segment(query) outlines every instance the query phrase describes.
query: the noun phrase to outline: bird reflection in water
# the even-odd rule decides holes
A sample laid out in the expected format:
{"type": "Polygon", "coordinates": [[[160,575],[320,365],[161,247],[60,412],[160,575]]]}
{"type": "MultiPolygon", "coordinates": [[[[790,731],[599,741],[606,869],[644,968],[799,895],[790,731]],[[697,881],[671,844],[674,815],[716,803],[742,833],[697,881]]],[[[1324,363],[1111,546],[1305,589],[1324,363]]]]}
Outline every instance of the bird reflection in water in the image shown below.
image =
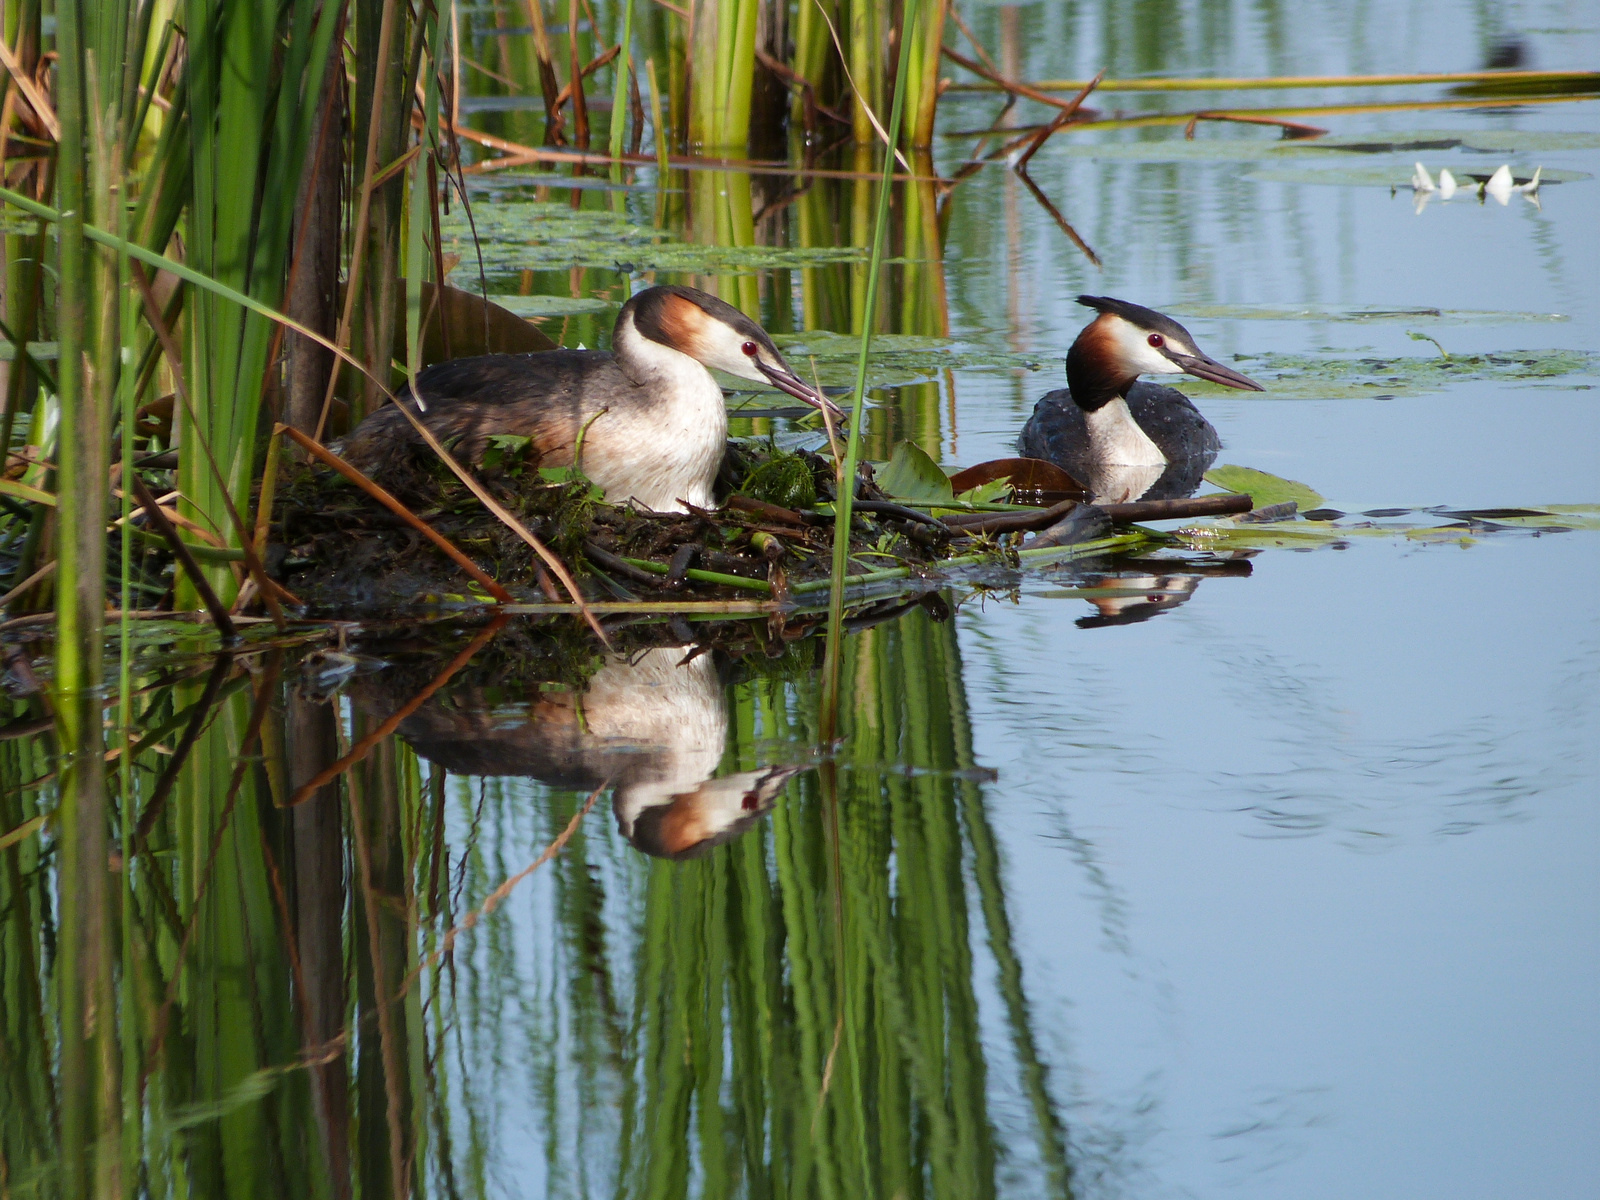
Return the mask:
{"type": "Polygon", "coordinates": [[[744,833],[772,808],[788,780],[807,767],[780,764],[716,776],[728,738],[727,693],[713,654],[691,645],[652,648],[630,655],[609,655],[583,691],[541,691],[532,683],[526,700],[505,701],[503,688],[458,687],[427,702],[399,725],[398,733],[422,757],[456,775],[529,777],[559,788],[590,790],[611,784],[617,828],[634,847],[647,854],[672,859],[694,858],[744,833]]]}
{"type": "Polygon", "coordinates": [[[1078,628],[1091,629],[1139,623],[1188,603],[1203,579],[1220,577],[1245,578],[1252,574],[1252,565],[1246,558],[1201,563],[1154,559],[1126,559],[1107,570],[1084,571],[1076,577],[1080,590],[1071,594],[1078,598],[1087,599],[1097,611],[1094,615],[1080,617],[1074,622],[1078,628]],[[1082,591],[1093,591],[1101,594],[1083,596],[1082,591]]]}

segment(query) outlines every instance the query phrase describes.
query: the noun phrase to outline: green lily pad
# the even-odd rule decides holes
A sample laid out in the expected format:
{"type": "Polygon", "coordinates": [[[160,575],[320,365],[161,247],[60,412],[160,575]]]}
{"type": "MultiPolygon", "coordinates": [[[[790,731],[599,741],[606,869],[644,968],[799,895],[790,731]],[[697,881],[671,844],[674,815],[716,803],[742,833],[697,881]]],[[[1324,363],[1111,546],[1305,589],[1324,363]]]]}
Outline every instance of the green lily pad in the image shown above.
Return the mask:
{"type": "Polygon", "coordinates": [[[953,499],[953,490],[947,475],[920,446],[910,441],[902,441],[895,446],[890,461],[876,470],[875,481],[884,492],[896,498],[928,502],[947,501],[953,499]]]}
{"type": "Polygon", "coordinates": [[[1204,476],[1206,481],[1228,492],[1249,493],[1257,509],[1293,501],[1302,513],[1318,508],[1322,503],[1323,497],[1307,485],[1247,467],[1224,465],[1208,470],[1204,476]]]}

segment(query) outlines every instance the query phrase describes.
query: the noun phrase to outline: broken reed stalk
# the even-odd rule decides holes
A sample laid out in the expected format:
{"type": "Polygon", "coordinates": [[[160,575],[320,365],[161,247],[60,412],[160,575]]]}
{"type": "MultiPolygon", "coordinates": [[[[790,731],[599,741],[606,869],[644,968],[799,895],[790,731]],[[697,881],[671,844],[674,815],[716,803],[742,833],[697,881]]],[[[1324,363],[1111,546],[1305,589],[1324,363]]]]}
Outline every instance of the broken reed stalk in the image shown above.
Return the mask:
{"type": "MultiPolygon", "coordinates": [[[[1490,96],[1438,101],[1405,101],[1339,105],[1286,106],[1255,109],[1207,110],[1211,119],[1265,117],[1331,116],[1397,112],[1446,111],[1570,103],[1594,100],[1591,94],[1570,95],[1513,97],[1494,97],[1490,96]]],[[[1075,123],[1075,130],[1083,132],[1111,129],[1147,128],[1185,125],[1197,115],[1193,111],[1100,119],[1075,123]]]]}
{"type": "Polygon", "coordinates": [[[402,998],[424,971],[431,968],[452,951],[457,939],[491,913],[527,877],[561,851],[613,780],[608,776],[588,797],[574,814],[562,832],[548,844],[544,851],[524,869],[506,880],[488,896],[480,907],[469,912],[461,922],[448,930],[438,946],[409,971],[393,999],[397,1001],[402,998]]]}
{"type": "Polygon", "coordinates": [[[513,601],[513,595],[479,567],[448,540],[410,511],[401,501],[347,462],[307,435],[289,426],[277,424],[273,433],[287,435],[309,454],[330,467],[426,537],[497,600],[503,603],[513,601]]]}
{"type": "Polygon", "coordinates": [[[129,470],[129,483],[147,515],[165,540],[189,577],[223,639],[230,642],[238,638],[227,608],[221,602],[191,553],[137,472],[129,470]]]}
{"type": "Polygon", "coordinates": [[[1330,132],[1325,128],[1288,120],[1283,118],[1207,111],[1194,113],[1184,129],[1185,140],[1193,140],[1198,123],[1202,120],[1276,126],[1285,130],[1287,136],[1299,139],[1319,137],[1330,132]]]}
{"type": "Polygon", "coordinates": [[[996,85],[996,89],[1009,95],[1025,97],[1058,109],[1066,109],[1071,102],[1053,97],[1031,85],[1006,79],[996,71],[964,56],[946,45],[942,50],[943,55],[951,61],[996,85]]]}
{"type": "MultiPolygon", "coordinates": [[[[845,583],[849,564],[849,539],[858,465],[868,363],[875,324],[899,134],[901,130],[913,30],[922,6],[917,0],[904,0],[898,64],[876,211],[867,276],[866,294],[862,310],[862,332],[844,460],[837,479],[835,507],[834,543],[827,641],[824,658],[819,718],[821,741],[832,742],[838,729],[845,583]]],[[[865,107],[865,98],[858,94],[857,102],[865,107]]]]}
{"type": "Polygon", "coordinates": [[[1014,165],[1014,170],[1024,174],[1027,163],[1044,143],[1056,132],[1070,121],[1089,94],[1095,89],[1106,74],[1107,68],[1102,68],[1100,72],[1083,86],[1069,103],[1058,113],[1054,119],[1035,134],[1014,165]]]}
{"type": "MultiPolygon", "coordinates": [[[[1096,506],[1112,521],[1121,523],[1169,519],[1183,519],[1248,512],[1253,508],[1253,500],[1247,493],[1193,498],[1129,502],[1096,506]]],[[[945,518],[944,523],[960,536],[988,535],[1044,529],[1071,512],[1084,501],[1066,500],[1055,505],[1030,513],[1013,513],[993,515],[965,515],[945,518]]]]}

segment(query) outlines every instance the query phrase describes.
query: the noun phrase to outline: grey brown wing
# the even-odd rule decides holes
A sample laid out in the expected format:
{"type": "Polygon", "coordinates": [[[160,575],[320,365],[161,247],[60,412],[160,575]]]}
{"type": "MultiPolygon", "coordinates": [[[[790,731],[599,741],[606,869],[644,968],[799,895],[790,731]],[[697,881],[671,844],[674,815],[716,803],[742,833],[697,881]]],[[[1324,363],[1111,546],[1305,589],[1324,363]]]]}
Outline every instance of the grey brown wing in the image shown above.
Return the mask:
{"type": "MultiPolygon", "coordinates": [[[[474,463],[479,460],[493,435],[528,436],[538,459],[559,465],[570,451],[585,417],[582,400],[596,372],[618,372],[609,356],[589,352],[553,351],[527,355],[493,355],[451,360],[430,367],[419,375],[414,391],[421,397],[420,412],[410,385],[396,397],[458,458],[474,463]]],[[[408,453],[423,441],[396,406],[388,404],[363,422],[346,442],[346,453],[356,465],[381,465],[400,453],[408,453]]]]}
{"type": "Polygon", "coordinates": [[[1134,384],[1127,396],[1130,414],[1168,459],[1213,455],[1222,448],[1217,432],[1186,396],[1172,388],[1141,381],[1134,384]]]}

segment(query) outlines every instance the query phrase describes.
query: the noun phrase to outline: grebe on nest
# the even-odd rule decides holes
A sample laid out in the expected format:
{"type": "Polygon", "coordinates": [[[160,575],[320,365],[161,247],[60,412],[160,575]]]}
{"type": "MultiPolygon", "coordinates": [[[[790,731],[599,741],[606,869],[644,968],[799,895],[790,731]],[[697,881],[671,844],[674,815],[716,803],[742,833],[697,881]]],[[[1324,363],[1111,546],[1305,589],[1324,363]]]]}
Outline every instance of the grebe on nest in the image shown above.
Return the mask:
{"type": "MultiPolygon", "coordinates": [[[[733,306],[693,287],[662,285],[643,290],[623,305],[615,325],[612,351],[557,350],[521,355],[500,354],[443,361],[422,371],[416,381],[422,403],[418,406],[409,387],[398,396],[459,459],[477,462],[494,434],[530,437],[532,454],[540,466],[569,466],[581,432],[582,470],[617,506],[632,501],[655,512],[685,512],[685,505],[713,507],[712,486],[727,444],[727,414],[722,390],[707,368],[770,384],[812,406],[842,418],[843,411],[792,372],[765,330],[733,306]]],[[[423,444],[409,421],[391,404],[367,417],[345,441],[344,454],[354,465],[380,478],[391,465],[423,444]]]]}
{"type": "Polygon", "coordinates": [[[1187,329],[1162,314],[1118,299],[1083,295],[1078,302],[1100,313],[1076,338],[1065,361],[1069,387],[1042,396],[1018,439],[1019,453],[1059,464],[1088,488],[1094,500],[1109,503],[1191,495],[1222,445],[1216,431],[1183,394],[1172,388],[1137,381],[1140,374],[1188,374],[1236,388],[1261,392],[1261,385],[1201,353],[1187,329]]]}

